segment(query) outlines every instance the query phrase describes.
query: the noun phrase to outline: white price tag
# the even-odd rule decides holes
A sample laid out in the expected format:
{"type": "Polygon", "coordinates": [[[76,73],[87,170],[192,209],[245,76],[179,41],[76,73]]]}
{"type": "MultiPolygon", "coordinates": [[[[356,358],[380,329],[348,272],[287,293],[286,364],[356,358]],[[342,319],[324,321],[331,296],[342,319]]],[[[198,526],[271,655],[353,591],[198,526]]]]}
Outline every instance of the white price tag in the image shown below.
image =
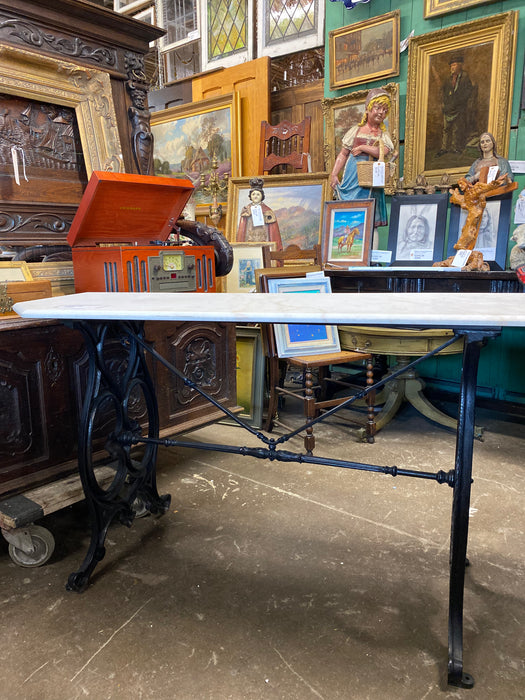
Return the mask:
{"type": "Polygon", "coordinates": [[[467,263],[472,251],[467,249],[461,249],[463,250],[458,250],[453,260],[452,265],[454,267],[460,267],[460,268],[464,267],[467,263]]]}
{"type": "Polygon", "coordinates": [[[252,205],[251,210],[253,225],[256,226],[264,226],[264,218],[261,206],[259,205],[252,205]]]}
{"type": "Polygon", "coordinates": [[[384,187],[385,183],[385,163],[381,161],[377,161],[373,163],[373,187],[384,187]]]}
{"type": "Polygon", "coordinates": [[[390,263],[392,258],[392,251],[384,250],[371,250],[371,262],[386,263],[390,263]]]}
{"type": "Polygon", "coordinates": [[[489,183],[496,179],[498,174],[499,170],[498,166],[491,166],[489,169],[487,177],[487,183],[489,183]]]}

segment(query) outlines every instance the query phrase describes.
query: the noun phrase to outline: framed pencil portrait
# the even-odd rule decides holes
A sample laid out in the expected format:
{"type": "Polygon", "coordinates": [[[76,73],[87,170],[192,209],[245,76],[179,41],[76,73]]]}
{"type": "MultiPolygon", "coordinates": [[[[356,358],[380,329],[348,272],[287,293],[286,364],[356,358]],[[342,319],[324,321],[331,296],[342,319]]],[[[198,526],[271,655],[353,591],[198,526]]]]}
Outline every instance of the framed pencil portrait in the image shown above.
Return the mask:
{"type": "Polygon", "coordinates": [[[374,217],[375,199],[343,201],[325,201],[324,211],[322,243],[322,256],[323,266],[346,268],[352,266],[369,266],[374,226],[374,217]]]}
{"type": "MultiPolygon", "coordinates": [[[[365,102],[369,89],[361,89],[339,97],[322,99],[322,107],[325,127],[324,146],[324,154],[327,172],[331,172],[337,156],[341,150],[343,137],[352,126],[359,123],[365,112],[365,102]]],[[[394,147],[394,153],[399,152],[399,83],[389,83],[381,86],[388,93],[391,105],[389,112],[384,121],[385,127],[391,137],[394,147]]],[[[397,158],[394,162],[395,168],[389,184],[385,185],[385,194],[390,195],[395,193],[395,184],[399,178],[397,158]]]]}
{"type": "Polygon", "coordinates": [[[437,184],[443,175],[448,174],[453,185],[465,174],[479,154],[478,145],[481,134],[488,131],[495,137],[498,153],[506,157],[508,151],[517,33],[518,11],[511,11],[452,26],[412,38],[409,44],[404,165],[404,183],[410,187],[419,175],[424,175],[430,184],[437,184]]]}
{"type": "MultiPolygon", "coordinates": [[[[484,261],[488,262],[491,270],[505,270],[510,228],[512,205],[512,192],[487,199],[474,249],[482,252],[484,261]]],[[[466,211],[457,205],[451,204],[447,248],[447,256],[453,256],[457,252],[454,246],[457,242],[466,219],[466,211]]]]}
{"type": "Polygon", "coordinates": [[[354,85],[373,81],[399,74],[399,39],[400,9],[386,14],[330,31],[329,36],[329,67],[330,89],[335,90],[354,85]]]}
{"type": "Polygon", "coordinates": [[[388,248],[392,253],[392,266],[429,266],[443,259],[448,202],[448,193],[429,195],[410,195],[394,196],[391,201],[391,210],[388,243],[388,248]]]}
{"type": "MultiPolygon", "coordinates": [[[[337,325],[307,324],[273,324],[278,357],[283,358],[305,355],[334,353],[340,351],[340,345],[337,325]]],[[[269,293],[302,293],[306,294],[305,305],[309,303],[306,295],[314,293],[331,293],[330,279],[326,277],[310,277],[284,278],[270,277],[267,281],[269,293]]],[[[332,297],[326,303],[331,303],[332,297]]]]}

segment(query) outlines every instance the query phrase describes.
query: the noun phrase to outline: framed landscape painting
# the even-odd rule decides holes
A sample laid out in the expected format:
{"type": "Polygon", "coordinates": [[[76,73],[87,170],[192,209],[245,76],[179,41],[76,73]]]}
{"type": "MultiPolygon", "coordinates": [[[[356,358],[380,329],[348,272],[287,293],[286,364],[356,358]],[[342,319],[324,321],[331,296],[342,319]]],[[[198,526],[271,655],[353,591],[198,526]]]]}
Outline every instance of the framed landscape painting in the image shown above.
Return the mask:
{"type": "Polygon", "coordinates": [[[494,135],[499,155],[506,156],[508,151],[516,45],[518,12],[512,11],[452,26],[412,38],[409,44],[404,173],[404,183],[410,187],[419,175],[424,175],[429,183],[437,184],[443,175],[448,174],[453,184],[464,174],[479,155],[478,144],[480,135],[488,131],[494,135]]]}
{"type": "Polygon", "coordinates": [[[208,205],[212,203],[212,196],[200,187],[202,180],[207,186],[211,174],[215,174],[224,183],[222,201],[219,195],[219,203],[225,204],[227,189],[226,184],[227,178],[240,176],[240,100],[239,93],[233,93],[183,105],[153,113],[151,117],[151,128],[154,138],[154,174],[159,176],[190,179],[197,188],[193,196],[196,206],[208,205]]]}

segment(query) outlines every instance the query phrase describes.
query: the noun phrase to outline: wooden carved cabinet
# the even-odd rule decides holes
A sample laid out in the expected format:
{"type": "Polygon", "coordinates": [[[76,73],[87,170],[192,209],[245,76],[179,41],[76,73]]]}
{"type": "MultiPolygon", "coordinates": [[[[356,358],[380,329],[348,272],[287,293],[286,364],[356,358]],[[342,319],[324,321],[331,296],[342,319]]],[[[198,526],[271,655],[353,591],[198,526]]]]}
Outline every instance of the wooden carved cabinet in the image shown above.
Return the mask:
{"type": "MultiPolygon", "coordinates": [[[[81,0],[0,0],[0,107],[0,247],[24,253],[33,246],[63,246],[87,180],[94,170],[151,174],[153,143],[147,106],[148,83],[144,64],[151,42],[163,34],[163,30],[81,0]]],[[[23,491],[77,469],[77,424],[87,377],[87,358],[81,333],[56,322],[31,322],[16,318],[0,318],[0,495],[23,491]]],[[[157,349],[222,405],[235,407],[235,328],[224,325],[154,323],[146,326],[146,333],[157,349]]],[[[151,361],[151,372],[158,391],[161,430],[164,435],[193,428],[216,419],[222,414],[159,363],[151,361]]],[[[102,414],[100,425],[95,426],[95,449],[109,418],[102,414]]],[[[144,409],[139,396],[132,411],[139,422],[144,409]]],[[[115,342],[115,371],[120,371],[119,348],[115,342]]]]}
{"type": "MultiPolygon", "coordinates": [[[[48,481],[76,469],[78,420],[87,379],[88,360],[81,333],[56,322],[30,323],[15,320],[0,322],[0,496],[48,481]]],[[[157,322],[146,324],[146,337],[158,351],[221,405],[231,408],[235,406],[235,328],[230,324],[176,324],[157,322]]],[[[173,434],[197,427],[221,417],[222,413],[157,362],[152,361],[150,366],[158,397],[161,435],[173,434]]],[[[134,418],[140,421],[144,413],[139,397],[132,409],[134,418]]],[[[107,435],[107,424],[98,424],[95,430],[95,437],[107,435]]],[[[119,343],[114,343],[115,371],[119,371],[119,343]]]]}

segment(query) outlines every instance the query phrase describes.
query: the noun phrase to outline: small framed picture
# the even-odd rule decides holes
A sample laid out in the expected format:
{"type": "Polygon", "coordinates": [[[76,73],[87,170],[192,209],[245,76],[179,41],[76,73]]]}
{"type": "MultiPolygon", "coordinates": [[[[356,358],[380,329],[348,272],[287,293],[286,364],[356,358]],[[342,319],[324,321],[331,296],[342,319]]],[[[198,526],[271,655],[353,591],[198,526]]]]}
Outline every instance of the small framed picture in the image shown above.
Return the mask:
{"type": "Polygon", "coordinates": [[[322,238],[322,256],[323,264],[331,267],[368,266],[370,257],[373,233],[375,199],[365,199],[363,200],[339,201],[326,201],[324,207],[324,220],[322,238]]]}
{"type": "Polygon", "coordinates": [[[255,271],[259,269],[263,268],[263,248],[266,246],[273,250],[277,249],[275,242],[246,242],[244,243],[231,243],[234,261],[230,273],[222,279],[223,290],[229,293],[250,293],[256,291],[256,280],[255,271]]]}
{"type": "MultiPolygon", "coordinates": [[[[512,192],[507,194],[493,197],[487,199],[474,249],[482,252],[484,261],[488,262],[491,270],[505,270],[509,237],[512,202],[512,192]]],[[[447,250],[447,257],[457,254],[454,246],[457,242],[466,219],[466,211],[457,205],[451,205],[447,250]]]]}
{"type": "MultiPolygon", "coordinates": [[[[278,356],[282,358],[306,355],[340,352],[340,345],[337,325],[305,324],[274,324],[275,341],[278,356]]],[[[320,275],[301,278],[268,278],[268,292],[273,293],[303,293],[307,295],[314,293],[331,293],[330,279],[320,275]]],[[[306,297],[305,304],[309,302],[306,297]]]]}
{"type": "Polygon", "coordinates": [[[244,409],[238,416],[253,427],[259,428],[262,424],[264,391],[265,363],[260,326],[236,326],[236,368],[237,390],[237,403],[244,409]]]}
{"type": "Polygon", "coordinates": [[[443,259],[447,212],[449,195],[445,193],[428,195],[405,195],[392,197],[389,233],[388,240],[388,248],[392,253],[392,266],[432,266],[433,263],[443,259]]]}

